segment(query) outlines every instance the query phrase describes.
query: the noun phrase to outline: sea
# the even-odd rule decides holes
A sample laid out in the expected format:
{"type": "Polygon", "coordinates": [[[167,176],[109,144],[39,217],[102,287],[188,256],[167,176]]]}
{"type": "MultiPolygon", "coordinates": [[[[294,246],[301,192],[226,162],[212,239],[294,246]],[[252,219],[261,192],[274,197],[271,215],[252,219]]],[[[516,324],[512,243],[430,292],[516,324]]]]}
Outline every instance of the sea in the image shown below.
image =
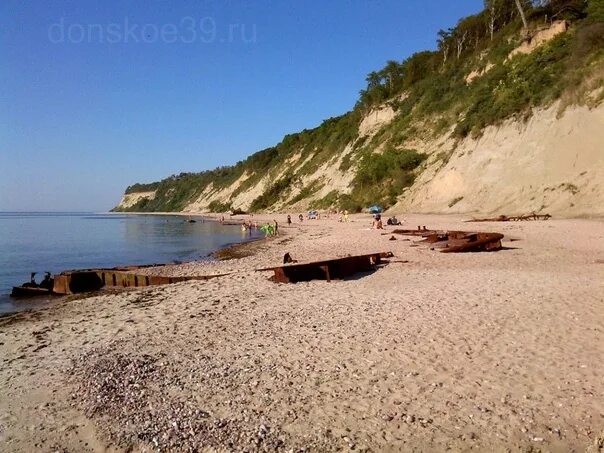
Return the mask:
{"type": "Polygon", "coordinates": [[[36,279],[39,284],[46,271],[54,274],[65,270],[104,267],[113,267],[121,265],[183,262],[198,260],[208,260],[210,253],[225,246],[255,238],[259,233],[248,234],[237,225],[225,225],[199,217],[152,215],[79,213],[53,212],[0,212],[0,315],[52,303],[48,297],[28,299],[15,299],[10,297],[11,287],[30,281],[30,272],[37,272],[36,279]]]}

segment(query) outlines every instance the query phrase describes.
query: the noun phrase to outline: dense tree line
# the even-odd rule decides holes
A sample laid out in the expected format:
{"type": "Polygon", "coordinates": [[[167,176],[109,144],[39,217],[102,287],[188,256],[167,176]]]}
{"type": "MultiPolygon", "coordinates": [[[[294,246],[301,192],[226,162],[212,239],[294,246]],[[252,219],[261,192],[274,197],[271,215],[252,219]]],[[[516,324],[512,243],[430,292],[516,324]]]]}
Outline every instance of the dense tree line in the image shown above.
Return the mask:
{"type": "Polygon", "coordinates": [[[380,70],[369,73],[366,79],[366,88],[361,91],[357,108],[365,109],[385,101],[405,91],[432,71],[439,71],[448,66],[457,64],[467,55],[489,47],[496,38],[498,32],[508,27],[523,28],[527,34],[531,25],[545,24],[558,19],[577,19],[585,17],[589,8],[597,9],[603,0],[484,0],[484,8],[480,13],[463,18],[453,28],[438,31],[437,42],[437,50],[416,53],[402,62],[391,60],[380,70]]]}

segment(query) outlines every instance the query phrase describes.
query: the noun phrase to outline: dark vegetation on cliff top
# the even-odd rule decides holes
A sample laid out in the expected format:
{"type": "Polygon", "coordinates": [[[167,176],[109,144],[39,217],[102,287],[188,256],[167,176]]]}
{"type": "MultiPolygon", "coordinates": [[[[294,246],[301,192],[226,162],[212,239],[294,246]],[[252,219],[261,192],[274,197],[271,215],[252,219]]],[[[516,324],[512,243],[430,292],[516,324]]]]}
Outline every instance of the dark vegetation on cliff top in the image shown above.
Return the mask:
{"type": "Polygon", "coordinates": [[[250,209],[255,211],[270,209],[285,199],[289,205],[311,196],[323,186],[319,181],[303,187],[302,178],[316,173],[322,164],[342,155],[347,145],[353,145],[340,164],[340,170],[355,173],[350,193],[344,194],[332,191],[312,205],[316,208],[338,207],[356,211],[368,203],[379,202],[389,207],[412,184],[425,156],[418,151],[407,149],[406,141],[418,137],[427,139],[451,130],[456,139],[479,135],[484,128],[514,116],[527,117],[534,107],[545,105],[582,86],[584,80],[596,77],[602,84],[602,74],[595,71],[604,56],[604,0],[520,0],[520,5],[514,0],[486,0],[484,10],[477,14],[462,18],[454,28],[438,32],[437,50],[417,52],[402,62],[390,61],[381,69],[370,73],[353,110],[341,116],[326,120],[318,127],[288,135],[276,146],[262,150],[235,164],[197,173],[182,173],[151,184],[134,184],[126,189],[126,193],[157,191],[154,199],[141,199],[130,211],[178,211],[199,197],[202,192],[226,187],[238,180],[242,181],[229,200],[214,200],[208,208],[217,212],[229,210],[233,199],[279,169],[281,176],[266,187],[265,191],[252,202],[250,209]],[[572,28],[529,54],[507,58],[525,37],[554,20],[569,20],[572,28]],[[365,113],[387,102],[396,110],[396,118],[369,140],[358,139],[358,126],[365,113]],[[294,171],[283,171],[287,160],[295,155],[305,164],[294,171]],[[472,71],[485,71],[469,84],[466,77],[472,71]],[[294,188],[298,188],[297,196],[288,198],[294,188]]]}

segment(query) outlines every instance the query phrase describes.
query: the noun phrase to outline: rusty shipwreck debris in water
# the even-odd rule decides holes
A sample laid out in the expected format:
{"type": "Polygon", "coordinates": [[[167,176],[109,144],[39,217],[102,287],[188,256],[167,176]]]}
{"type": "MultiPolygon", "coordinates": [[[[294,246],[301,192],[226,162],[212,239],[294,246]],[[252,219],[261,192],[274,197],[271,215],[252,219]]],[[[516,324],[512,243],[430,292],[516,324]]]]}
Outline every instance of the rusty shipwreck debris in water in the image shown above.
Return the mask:
{"type": "Polygon", "coordinates": [[[549,220],[552,216],[549,214],[538,214],[532,213],[527,215],[511,216],[502,215],[492,218],[487,218],[466,220],[465,222],[499,222],[522,221],[526,221],[549,220]]]}
{"type": "Polygon", "coordinates": [[[394,256],[392,252],[381,252],[375,253],[338,258],[312,262],[298,263],[260,269],[256,271],[274,271],[274,275],[270,278],[274,281],[280,283],[293,283],[304,282],[314,280],[327,280],[328,282],[334,279],[342,279],[358,273],[374,270],[375,266],[382,263],[382,259],[394,256]]]}
{"type": "Polygon", "coordinates": [[[434,248],[439,248],[441,252],[446,253],[478,252],[485,251],[495,251],[502,248],[501,241],[505,235],[499,233],[485,232],[449,231],[430,230],[425,227],[420,227],[416,230],[395,230],[391,233],[402,235],[413,236],[420,236],[425,239],[418,242],[432,244],[434,248]]]}
{"type": "MultiPolygon", "coordinates": [[[[148,275],[137,272],[145,268],[166,266],[154,264],[156,265],[133,266],[80,270],[65,271],[52,277],[52,286],[45,291],[45,295],[65,295],[97,291],[103,288],[137,288],[150,286],[163,285],[194,280],[207,280],[227,275],[229,273],[212,275],[175,277],[148,275]]],[[[38,295],[25,285],[13,287],[12,297],[29,297],[38,295]]]]}
{"type": "Polygon", "coordinates": [[[152,266],[130,266],[106,269],[100,269],[69,271],[64,272],[54,276],[54,283],[53,292],[57,294],[69,294],[96,291],[106,287],[111,288],[135,288],[162,285],[194,280],[207,280],[223,276],[229,274],[222,274],[199,276],[191,276],[173,277],[149,275],[138,273],[135,271],[152,266]]]}

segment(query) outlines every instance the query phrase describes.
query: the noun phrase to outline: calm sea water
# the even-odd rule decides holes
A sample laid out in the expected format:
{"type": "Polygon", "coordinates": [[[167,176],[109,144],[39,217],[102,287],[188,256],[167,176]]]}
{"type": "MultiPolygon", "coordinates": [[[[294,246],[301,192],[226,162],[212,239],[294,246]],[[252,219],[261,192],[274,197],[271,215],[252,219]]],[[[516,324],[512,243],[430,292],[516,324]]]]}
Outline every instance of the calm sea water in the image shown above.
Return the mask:
{"type": "Polygon", "coordinates": [[[188,218],[177,216],[126,215],[79,213],[0,213],[0,313],[11,312],[37,305],[42,301],[19,301],[9,298],[11,287],[29,280],[30,272],[38,272],[37,281],[41,280],[45,271],[57,273],[63,270],[98,267],[111,267],[128,264],[140,264],[163,263],[204,259],[210,252],[229,244],[251,238],[248,234],[242,232],[239,226],[228,226],[194,217],[197,223],[188,223],[188,218]]]}

